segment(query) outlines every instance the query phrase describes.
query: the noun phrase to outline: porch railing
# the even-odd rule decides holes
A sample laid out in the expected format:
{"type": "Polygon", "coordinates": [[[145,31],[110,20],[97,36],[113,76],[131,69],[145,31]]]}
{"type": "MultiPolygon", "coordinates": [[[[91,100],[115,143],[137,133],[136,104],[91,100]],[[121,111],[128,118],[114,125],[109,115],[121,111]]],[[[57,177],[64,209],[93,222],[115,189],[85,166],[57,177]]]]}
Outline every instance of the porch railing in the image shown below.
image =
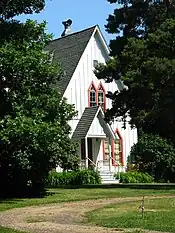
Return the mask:
{"type": "Polygon", "coordinates": [[[94,163],[89,157],[88,159],[94,168],[96,168],[97,167],[96,163],[94,163]]]}
{"type": "Polygon", "coordinates": [[[97,168],[100,169],[104,167],[105,166],[109,166],[110,165],[110,161],[108,160],[98,160],[97,164],[97,168]]]}
{"type": "MultiPolygon", "coordinates": [[[[97,164],[93,162],[89,157],[88,160],[89,162],[90,160],[90,164],[88,164],[88,168],[90,166],[93,166],[96,170],[97,168],[97,164]]],[[[85,168],[86,166],[86,160],[81,160],[80,164],[80,168],[85,168]]]]}

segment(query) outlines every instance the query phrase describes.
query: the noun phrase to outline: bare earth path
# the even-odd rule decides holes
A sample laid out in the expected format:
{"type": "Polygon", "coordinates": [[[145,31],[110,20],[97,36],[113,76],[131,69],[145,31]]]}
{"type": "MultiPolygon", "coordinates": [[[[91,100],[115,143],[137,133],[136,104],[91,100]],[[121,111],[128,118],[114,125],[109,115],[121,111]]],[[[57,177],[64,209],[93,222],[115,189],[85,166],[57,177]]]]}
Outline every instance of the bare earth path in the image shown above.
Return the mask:
{"type": "MultiPolygon", "coordinates": [[[[9,227],[14,229],[23,230],[33,233],[95,233],[119,233],[124,232],[121,230],[104,228],[91,225],[86,223],[85,214],[89,211],[100,208],[106,205],[111,204],[115,204],[124,202],[137,200],[141,200],[141,197],[133,197],[129,198],[116,198],[96,200],[92,200],[73,202],[57,204],[50,204],[43,206],[35,206],[22,208],[18,208],[2,212],[0,212],[0,225],[2,226],[9,227]]],[[[171,196],[157,197],[149,196],[148,199],[159,198],[167,198],[171,196]]],[[[154,232],[152,231],[146,231],[149,232],[154,232]]]]}

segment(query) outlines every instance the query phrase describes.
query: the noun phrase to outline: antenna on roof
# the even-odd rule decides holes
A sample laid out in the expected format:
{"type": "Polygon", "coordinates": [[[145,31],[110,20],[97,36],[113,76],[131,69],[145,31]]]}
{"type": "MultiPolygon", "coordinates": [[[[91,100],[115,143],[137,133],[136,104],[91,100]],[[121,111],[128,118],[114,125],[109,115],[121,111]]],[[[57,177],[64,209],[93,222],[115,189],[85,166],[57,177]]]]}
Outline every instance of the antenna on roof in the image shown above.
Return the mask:
{"type": "Polygon", "coordinates": [[[71,34],[71,28],[70,27],[72,23],[72,20],[70,19],[66,20],[68,21],[63,21],[62,23],[64,26],[64,30],[62,34],[61,33],[61,37],[63,37],[67,35],[71,34]]]}

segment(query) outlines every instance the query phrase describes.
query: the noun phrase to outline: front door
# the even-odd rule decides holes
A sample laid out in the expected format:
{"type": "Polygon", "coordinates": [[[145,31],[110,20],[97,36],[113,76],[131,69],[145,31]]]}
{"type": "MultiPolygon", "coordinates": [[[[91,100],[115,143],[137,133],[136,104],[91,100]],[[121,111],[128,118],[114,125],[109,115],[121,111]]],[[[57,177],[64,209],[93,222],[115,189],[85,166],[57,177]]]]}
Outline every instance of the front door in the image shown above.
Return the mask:
{"type": "Polygon", "coordinates": [[[92,153],[92,138],[89,138],[87,140],[88,141],[88,157],[90,160],[88,160],[88,166],[90,166],[93,165],[91,161],[93,161],[93,153],[92,153]],[[91,160],[91,161],[90,160],[91,160]]]}

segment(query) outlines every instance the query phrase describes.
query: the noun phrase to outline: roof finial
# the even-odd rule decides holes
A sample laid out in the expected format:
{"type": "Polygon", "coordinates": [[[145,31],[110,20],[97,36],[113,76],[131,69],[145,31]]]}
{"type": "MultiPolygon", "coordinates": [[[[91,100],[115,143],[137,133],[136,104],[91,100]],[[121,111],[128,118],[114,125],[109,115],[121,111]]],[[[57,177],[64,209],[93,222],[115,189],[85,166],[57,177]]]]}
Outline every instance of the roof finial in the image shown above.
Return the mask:
{"type": "Polygon", "coordinates": [[[66,20],[68,21],[63,21],[62,24],[63,24],[65,29],[64,30],[62,34],[61,33],[61,37],[63,37],[67,35],[71,34],[71,28],[70,27],[72,23],[72,20],[70,19],[66,20]]]}

